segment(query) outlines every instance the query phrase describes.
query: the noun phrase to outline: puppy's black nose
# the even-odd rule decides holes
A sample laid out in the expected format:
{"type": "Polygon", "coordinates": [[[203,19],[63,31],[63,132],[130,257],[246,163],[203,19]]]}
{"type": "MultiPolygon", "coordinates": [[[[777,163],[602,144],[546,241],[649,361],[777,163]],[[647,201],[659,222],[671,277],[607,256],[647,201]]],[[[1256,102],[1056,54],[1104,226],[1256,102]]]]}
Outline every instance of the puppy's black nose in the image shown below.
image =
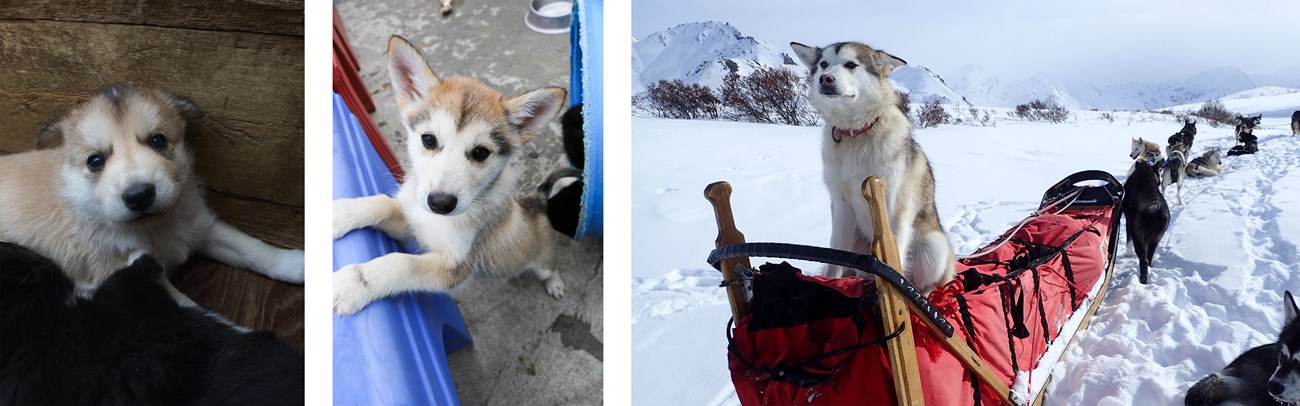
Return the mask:
{"type": "Polygon", "coordinates": [[[458,199],[454,195],[444,194],[430,194],[428,198],[428,205],[433,212],[437,214],[447,214],[453,211],[456,207],[458,199]]]}
{"type": "Polygon", "coordinates": [[[1270,380],[1267,385],[1267,388],[1270,394],[1276,397],[1281,396],[1285,389],[1281,384],[1273,380],[1270,380]]]}
{"type": "Polygon", "coordinates": [[[154,185],[145,183],[146,184],[136,184],[125,191],[122,196],[122,200],[127,208],[133,211],[143,211],[147,209],[153,204],[155,197],[155,189],[154,185]]]}

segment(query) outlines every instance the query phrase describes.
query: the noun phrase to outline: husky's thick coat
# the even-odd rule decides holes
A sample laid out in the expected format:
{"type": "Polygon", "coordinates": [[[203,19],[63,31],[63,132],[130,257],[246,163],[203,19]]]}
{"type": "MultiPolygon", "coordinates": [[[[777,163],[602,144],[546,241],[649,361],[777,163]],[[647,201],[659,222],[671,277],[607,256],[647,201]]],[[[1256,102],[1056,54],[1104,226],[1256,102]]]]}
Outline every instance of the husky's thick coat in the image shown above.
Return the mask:
{"type": "MultiPolygon", "coordinates": [[[[902,260],[902,273],[925,293],[954,278],[954,258],[952,246],[940,223],[935,202],[935,182],[929,160],[911,134],[912,127],[908,119],[897,106],[897,98],[887,78],[891,71],[906,64],[902,59],[860,43],[848,42],[817,48],[791,42],[794,52],[809,69],[809,100],[826,121],[822,144],[823,176],[831,198],[832,231],[831,248],[869,254],[873,236],[872,214],[861,194],[861,186],[866,178],[877,174],[886,180],[889,223],[898,238],[902,260]]],[[[827,276],[846,276],[850,271],[832,266],[827,272],[827,276]]]]}
{"type": "Polygon", "coordinates": [[[1221,166],[1221,151],[1216,149],[1207,151],[1200,156],[1192,159],[1188,164],[1186,170],[1187,175],[1194,177],[1203,177],[1218,176],[1222,171],[1221,166]]]}
{"type": "Polygon", "coordinates": [[[1157,171],[1144,160],[1140,159],[1135,162],[1134,171],[1124,183],[1124,195],[1121,208],[1126,221],[1127,236],[1139,259],[1140,282],[1144,284],[1148,283],[1148,270],[1158,244],[1167,228],[1170,217],[1168,206],[1160,189],[1157,171]]]}
{"type": "MultiPolygon", "coordinates": [[[[90,298],[75,298],[73,283],[53,262],[17,245],[0,242],[0,404],[303,404],[304,386],[303,354],[269,332],[244,332],[198,308],[178,306],[162,283],[162,267],[147,254],[132,259],[130,264],[111,273],[90,298]]],[[[74,270],[65,270],[67,274],[79,274],[74,270]]]]}
{"type": "Polygon", "coordinates": [[[1300,135],[1300,111],[1295,111],[1291,117],[1291,122],[1290,126],[1293,134],[1293,136],[1300,135]]]}
{"type": "Polygon", "coordinates": [[[1183,204],[1181,198],[1181,193],[1186,172],[1188,149],[1185,145],[1180,142],[1172,144],[1167,147],[1168,154],[1168,158],[1159,172],[1161,176],[1161,183],[1160,188],[1162,193],[1166,191],[1169,185],[1176,184],[1177,188],[1177,200],[1179,205],[1183,204]]]}
{"type": "Polygon", "coordinates": [[[550,86],[507,99],[481,82],[461,77],[440,77],[433,72],[420,53],[403,38],[395,36],[389,42],[389,70],[402,122],[407,134],[410,169],[396,197],[383,195],[334,201],[334,228],[335,239],[356,228],[373,226],[398,239],[415,238],[424,253],[417,255],[394,253],[364,263],[347,266],[334,273],[334,310],[341,315],[352,314],[376,299],[409,290],[444,291],[458,285],[473,272],[494,276],[511,275],[530,268],[544,281],[548,294],[561,297],[564,285],[554,265],[553,232],[546,219],[546,196],[541,193],[517,194],[518,169],[509,164],[519,155],[522,144],[558,114],[567,91],[550,86]]]}
{"type": "Polygon", "coordinates": [[[1190,151],[1197,133],[1196,121],[1192,119],[1185,120],[1183,128],[1178,132],[1169,137],[1168,143],[1171,147],[1180,144],[1190,151]]]}
{"type": "Polygon", "coordinates": [[[1185,401],[1185,405],[1247,405],[1300,404],[1300,324],[1295,322],[1300,311],[1288,290],[1284,295],[1284,311],[1283,328],[1276,342],[1260,346],[1247,351],[1227,365],[1223,370],[1211,374],[1198,382],[1189,389],[1185,401]]]}
{"type": "MultiPolygon", "coordinates": [[[[304,272],[303,251],[278,249],[245,234],[218,219],[204,201],[201,182],[193,173],[194,158],[186,136],[187,124],[201,116],[201,110],[190,100],[155,89],[120,85],[106,87],[47,126],[37,139],[37,150],[0,157],[0,241],[14,242],[55,260],[86,294],[124,264],[132,252],[142,250],[154,256],[167,269],[183,263],[194,251],[227,264],[252,270],[280,280],[302,283],[304,272]]],[[[177,300],[192,303],[167,283],[177,300]]]]}
{"type": "MultiPolygon", "coordinates": [[[[1141,138],[1131,139],[1131,147],[1130,158],[1137,160],[1146,162],[1152,166],[1158,166],[1163,163],[1164,158],[1160,148],[1155,142],[1141,138]]],[[[1136,161],[1133,167],[1132,165],[1128,172],[1128,176],[1132,176],[1136,167],[1136,161]]]]}

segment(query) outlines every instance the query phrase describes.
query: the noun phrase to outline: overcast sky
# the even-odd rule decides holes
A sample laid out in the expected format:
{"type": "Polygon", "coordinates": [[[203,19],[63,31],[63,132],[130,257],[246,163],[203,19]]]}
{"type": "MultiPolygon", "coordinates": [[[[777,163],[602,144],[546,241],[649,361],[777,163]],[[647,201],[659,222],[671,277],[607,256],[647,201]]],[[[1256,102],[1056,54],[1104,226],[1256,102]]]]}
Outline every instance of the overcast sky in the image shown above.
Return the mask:
{"type": "Polygon", "coordinates": [[[851,40],[864,42],[945,75],[974,62],[1006,80],[1046,72],[1100,84],[1179,80],[1212,68],[1234,65],[1249,74],[1272,74],[1284,69],[1300,70],[1300,1],[1204,1],[1139,1],[1111,0],[1095,1],[1011,0],[967,1],[906,1],[884,2],[856,0],[801,1],[797,0],[632,0],[632,34],[636,39],[679,24],[712,20],[729,22],[743,33],[786,50],[791,40],[812,45],[851,40]]]}

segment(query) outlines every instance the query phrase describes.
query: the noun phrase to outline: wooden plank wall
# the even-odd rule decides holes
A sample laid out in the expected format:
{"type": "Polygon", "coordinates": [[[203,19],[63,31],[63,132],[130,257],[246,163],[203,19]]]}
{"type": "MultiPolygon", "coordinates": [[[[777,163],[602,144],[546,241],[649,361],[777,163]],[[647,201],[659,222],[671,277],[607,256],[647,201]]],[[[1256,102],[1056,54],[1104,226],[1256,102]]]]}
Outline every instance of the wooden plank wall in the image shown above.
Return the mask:
{"type": "MultiPolygon", "coordinates": [[[[191,126],[188,136],[197,154],[197,171],[206,183],[208,201],[223,219],[256,237],[282,247],[303,248],[303,17],[301,0],[222,0],[191,2],[155,0],[85,2],[60,0],[35,2],[0,1],[0,123],[0,154],[32,150],[36,134],[44,125],[100,87],[119,82],[161,88],[193,99],[208,115],[191,126]]],[[[180,287],[201,303],[231,317],[237,324],[271,330],[302,346],[302,287],[272,281],[267,278],[195,258],[174,277],[180,287]]]]}

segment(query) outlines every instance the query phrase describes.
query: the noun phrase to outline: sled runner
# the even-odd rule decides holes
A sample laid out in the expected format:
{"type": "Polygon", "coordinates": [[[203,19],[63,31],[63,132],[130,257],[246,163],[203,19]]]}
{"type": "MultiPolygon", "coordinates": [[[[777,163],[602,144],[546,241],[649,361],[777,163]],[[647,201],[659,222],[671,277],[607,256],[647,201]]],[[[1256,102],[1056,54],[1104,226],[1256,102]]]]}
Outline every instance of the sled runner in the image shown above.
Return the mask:
{"type": "MultiPolygon", "coordinates": [[[[1038,211],[971,256],[957,261],[958,277],[925,296],[897,271],[901,256],[884,216],[873,216],[873,255],[781,243],[748,243],[735,226],[729,201],[731,186],[722,181],[708,186],[704,193],[714,206],[720,234],[707,262],[722,270],[735,326],[728,326],[728,358],[733,382],[742,404],[1021,404],[1041,402],[1050,372],[1104,297],[1113,270],[1122,187],[1108,172],[1086,171],[1069,176],[1047,190],[1038,211]],[[795,259],[851,267],[874,277],[827,278],[807,275],[787,263],[750,267],[749,257],[795,259]]],[[[886,213],[884,180],[874,176],[863,183],[863,193],[874,213],[886,213]]]]}

